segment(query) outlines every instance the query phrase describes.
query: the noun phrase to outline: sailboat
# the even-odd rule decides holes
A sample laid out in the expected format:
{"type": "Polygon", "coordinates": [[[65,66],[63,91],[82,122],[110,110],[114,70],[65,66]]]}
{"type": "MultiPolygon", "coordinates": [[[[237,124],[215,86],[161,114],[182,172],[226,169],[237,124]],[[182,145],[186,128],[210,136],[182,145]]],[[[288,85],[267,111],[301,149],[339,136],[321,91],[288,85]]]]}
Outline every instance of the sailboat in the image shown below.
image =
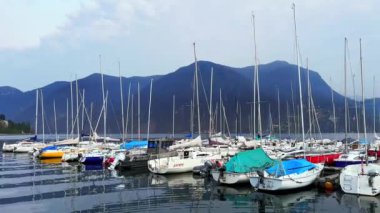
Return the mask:
{"type": "Polygon", "coordinates": [[[380,137],[377,135],[376,130],[376,116],[375,99],[375,78],[374,80],[373,97],[373,116],[374,124],[373,122],[374,135],[374,139],[370,146],[368,150],[368,155],[371,156],[380,156],[380,137]]]}
{"type": "Polygon", "coordinates": [[[222,157],[220,153],[215,153],[211,151],[203,151],[200,149],[192,146],[198,146],[202,144],[201,136],[200,113],[199,107],[198,76],[198,69],[196,53],[195,47],[195,43],[193,43],[194,51],[195,64],[194,82],[196,89],[197,110],[198,124],[198,128],[199,136],[192,140],[186,141],[188,140],[181,141],[181,143],[171,146],[169,150],[172,150],[182,148],[174,152],[174,156],[160,157],[156,159],[152,159],[148,161],[148,168],[150,172],[159,174],[192,172],[194,167],[202,166],[206,161],[211,160],[213,161],[221,159],[222,157]],[[183,149],[190,146],[193,147],[183,149]]]}
{"type": "MultiPolygon", "coordinates": [[[[380,194],[380,165],[371,163],[368,162],[368,156],[363,156],[367,158],[365,164],[363,158],[360,164],[350,165],[345,167],[341,172],[340,177],[340,185],[343,191],[346,193],[362,195],[375,196],[380,194]]],[[[360,42],[360,64],[361,76],[362,98],[362,102],[363,106],[362,109],[364,129],[364,137],[366,140],[366,127],[364,94],[363,83],[363,75],[362,60],[362,56],[361,39],[360,42]]],[[[367,149],[368,144],[366,144],[367,149]]]]}
{"type": "MultiPolygon", "coordinates": [[[[309,185],[313,183],[322,171],[324,166],[321,164],[314,164],[304,159],[295,159],[293,160],[282,161],[280,160],[273,166],[264,170],[259,170],[250,177],[250,182],[253,187],[257,189],[273,191],[295,189],[304,187],[309,185]]],[[[298,47],[297,33],[296,28],[295,8],[295,4],[293,2],[293,11],[295,40],[296,52],[297,56],[298,78],[299,88],[301,120],[303,146],[305,149],[305,144],[304,121],[303,117],[302,96],[301,78],[300,55],[298,47]]],[[[305,159],[305,151],[304,153],[304,157],[305,159]]]]}
{"type": "Polygon", "coordinates": [[[249,183],[251,177],[256,170],[263,169],[267,168],[274,165],[275,161],[268,156],[262,148],[258,148],[258,149],[241,152],[237,154],[221,167],[213,169],[211,172],[213,179],[219,183],[224,184],[232,185],[237,184],[249,183]]]}
{"type": "MultiPolygon", "coordinates": [[[[37,133],[38,127],[37,129],[38,121],[38,110],[39,94],[39,90],[36,90],[36,103],[35,122],[35,133],[34,137],[30,137],[29,139],[25,139],[15,144],[12,144],[8,145],[4,143],[3,146],[3,151],[9,151],[17,153],[28,153],[33,152],[35,146],[40,146],[45,144],[39,143],[37,143],[37,133]]],[[[42,96],[42,91],[41,94],[42,96]]]]}

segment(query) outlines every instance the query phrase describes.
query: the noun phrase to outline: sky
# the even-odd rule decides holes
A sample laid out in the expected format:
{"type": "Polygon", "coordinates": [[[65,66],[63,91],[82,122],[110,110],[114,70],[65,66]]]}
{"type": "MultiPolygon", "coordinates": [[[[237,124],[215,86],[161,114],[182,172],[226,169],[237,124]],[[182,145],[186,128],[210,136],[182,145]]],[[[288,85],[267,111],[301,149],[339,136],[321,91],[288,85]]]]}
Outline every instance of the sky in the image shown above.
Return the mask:
{"type": "MultiPolygon", "coordinates": [[[[241,0],[237,1],[223,0],[51,0],[0,0],[0,86],[10,86],[26,91],[41,87],[56,81],[70,81],[76,78],[82,78],[99,71],[99,55],[101,55],[102,72],[111,75],[118,75],[118,60],[121,64],[121,74],[126,77],[133,76],[144,76],[169,73],[194,61],[192,42],[196,42],[198,60],[206,60],[234,67],[244,67],[254,64],[254,51],[252,13],[255,13],[257,50],[260,63],[269,63],[276,60],[284,60],[295,65],[294,30],[292,3],[296,4],[297,31],[303,67],[308,57],[309,68],[318,72],[326,82],[339,92],[344,90],[344,38],[348,37],[349,49],[348,72],[355,75],[356,90],[360,92],[359,38],[362,38],[364,82],[365,97],[373,97],[373,78],[380,80],[377,62],[379,58],[380,36],[380,1],[376,0],[359,1],[355,0],[300,0],[296,1],[280,0],[241,0]]],[[[352,79],[348,78],[349,95],[352,96],[352,79]]],[[[374,96],[380,96],[380,86],[376,86],[374,96]]]]}

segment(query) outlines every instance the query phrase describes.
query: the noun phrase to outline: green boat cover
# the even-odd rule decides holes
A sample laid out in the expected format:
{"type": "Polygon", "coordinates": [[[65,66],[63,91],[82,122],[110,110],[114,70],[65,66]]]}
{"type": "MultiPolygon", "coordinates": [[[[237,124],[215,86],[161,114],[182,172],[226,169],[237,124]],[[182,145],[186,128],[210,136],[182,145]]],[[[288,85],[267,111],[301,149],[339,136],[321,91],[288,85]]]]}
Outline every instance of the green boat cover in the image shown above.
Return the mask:
{"type": "Polygon", "coordinates": [[[266,154],[262,148],[258,148],[258,149],[241,152],[237,154],[233,157],[225,164],[226,172],[241,173],[246,173],[259,170],[263,170],[267,168],[272,167],[277,161],[272,159],[266,154]]]}

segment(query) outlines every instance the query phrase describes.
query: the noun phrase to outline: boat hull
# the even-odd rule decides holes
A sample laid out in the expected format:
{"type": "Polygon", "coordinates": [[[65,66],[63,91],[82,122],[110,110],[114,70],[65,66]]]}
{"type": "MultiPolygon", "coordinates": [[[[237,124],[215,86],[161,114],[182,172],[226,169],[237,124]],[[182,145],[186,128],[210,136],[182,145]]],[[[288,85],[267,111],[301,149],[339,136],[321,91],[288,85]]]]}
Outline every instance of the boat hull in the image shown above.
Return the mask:
{"type": "Polygon", "coordinates": [[[371,196],[376,196],[380,194],[380,165],[374,164],[369,164],[367,165],[349,165],[343,169],[340,175],[340,185],[342,189],[345,193],[362,195],[371,196]]]}
{"type": "Polygon", "coordinates": [[[103,164],[103,161],[104,157],[102,156],[92,156],[88,157],[82,157],[80,160],[81,163],[87,165],[99,165],[103,164]]]}
{"type": "Polygon", "coordinates": [[[279,177],[270,177],[266,175],[264,177],[260,177],[257,173],[250,177],[250,182],[253,187],[260,190],[269,191],[277,191],[290,190],[302,188],[311,185],[316,179],[320,174],[323,168],[323,165],[317,165],[315,169],[299,174],[295,174],[287,175],[279,177]]]}
{"type": "Polygon", "coordinates": [[[221,155],[212,155],[214,156],[210,156],[202,158],[184,158],[172,157],[162,158],[150,160],[147,162],[149,171],[153,173],[160,174],[179,173],[192,172],[194,167],[198,166],[202,166],[208,160],[217,160],[221,159],[221,155]]]}
{"type": "Polygon", "coordinates": [[[251,175],[248,173],[238,173],[224,172],[216,170],[212,170],[211,173],[212,176],[214,180],[221,184],[231,185],[240,184],[245,184],[250,182],[249,176],[251,175]]]}
{"type": "MultiPolygon", "coordinates": [[[[356,165],[360,164],[365,163],[365,161],[357,160],[353,160],[351,161],[334,161],[335,168],[336,167],[343,168],[349,165],[356,165]]],[[[377,160],[370,160],[367,162],[372,163],[373,163],[377,160]]]]}
{"type": "Polygon", "coordinates": [[[380,157],[380,150],[368,150],[368,155],[371,156],[375,156],[380,157]]]}
{"type": "Polygon", "coordinates": [[[330,166],[334,165],[334,160],[339,158],[341,154],[342,153],[327,153],[325,154],[318,154],[306,155],[306,160],[312,163],[316,164],[323,163],[330,166]]]}
{"type": "Polygon", "coordinates": [[[42,159],[58,158],[63,158],[61,157],[65,154],[64,153],[63,151],[49,151],[51,150],[40,153],[39,158],[42,159]]]}
{"type": "Polygon", "coordinates": [[[2,152],[14,152],[15,146],[15,144],[6,144],[4,141],[2,148],[2,152]]]}
{"type": "Polygon", "coordinates": [[[29,146],[31,147],[24,147],[20,146],[22,147],[15,147],[14,152],[17,153],[28,153],[33,152],[34,148],[33,150],[33,147],[29,146]]]}

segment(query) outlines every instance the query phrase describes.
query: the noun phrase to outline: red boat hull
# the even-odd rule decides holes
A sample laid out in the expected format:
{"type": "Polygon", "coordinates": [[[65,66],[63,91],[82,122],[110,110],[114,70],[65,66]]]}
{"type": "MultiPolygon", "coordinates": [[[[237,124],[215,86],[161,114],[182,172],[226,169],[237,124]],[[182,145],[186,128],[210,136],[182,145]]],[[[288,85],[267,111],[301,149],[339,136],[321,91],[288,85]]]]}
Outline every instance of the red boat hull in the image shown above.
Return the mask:
{"type": "MultiPolygon", "coordinates": [[[[319,153],[317,154],[306,154],[306,160],[312,163],[323,163],[327,165],[334,165],[334,159],[335,159],[339,158],[342,153],[319,153]]],[[[301,156],[302,158],[304,157],[302,156],[301,156]]]]}
{"type": "Polygon", "coordinates": [[[378,156],[379,158],[380,154],[380,150],[368,150],[368,155],[371,156],[378,156]]]}

